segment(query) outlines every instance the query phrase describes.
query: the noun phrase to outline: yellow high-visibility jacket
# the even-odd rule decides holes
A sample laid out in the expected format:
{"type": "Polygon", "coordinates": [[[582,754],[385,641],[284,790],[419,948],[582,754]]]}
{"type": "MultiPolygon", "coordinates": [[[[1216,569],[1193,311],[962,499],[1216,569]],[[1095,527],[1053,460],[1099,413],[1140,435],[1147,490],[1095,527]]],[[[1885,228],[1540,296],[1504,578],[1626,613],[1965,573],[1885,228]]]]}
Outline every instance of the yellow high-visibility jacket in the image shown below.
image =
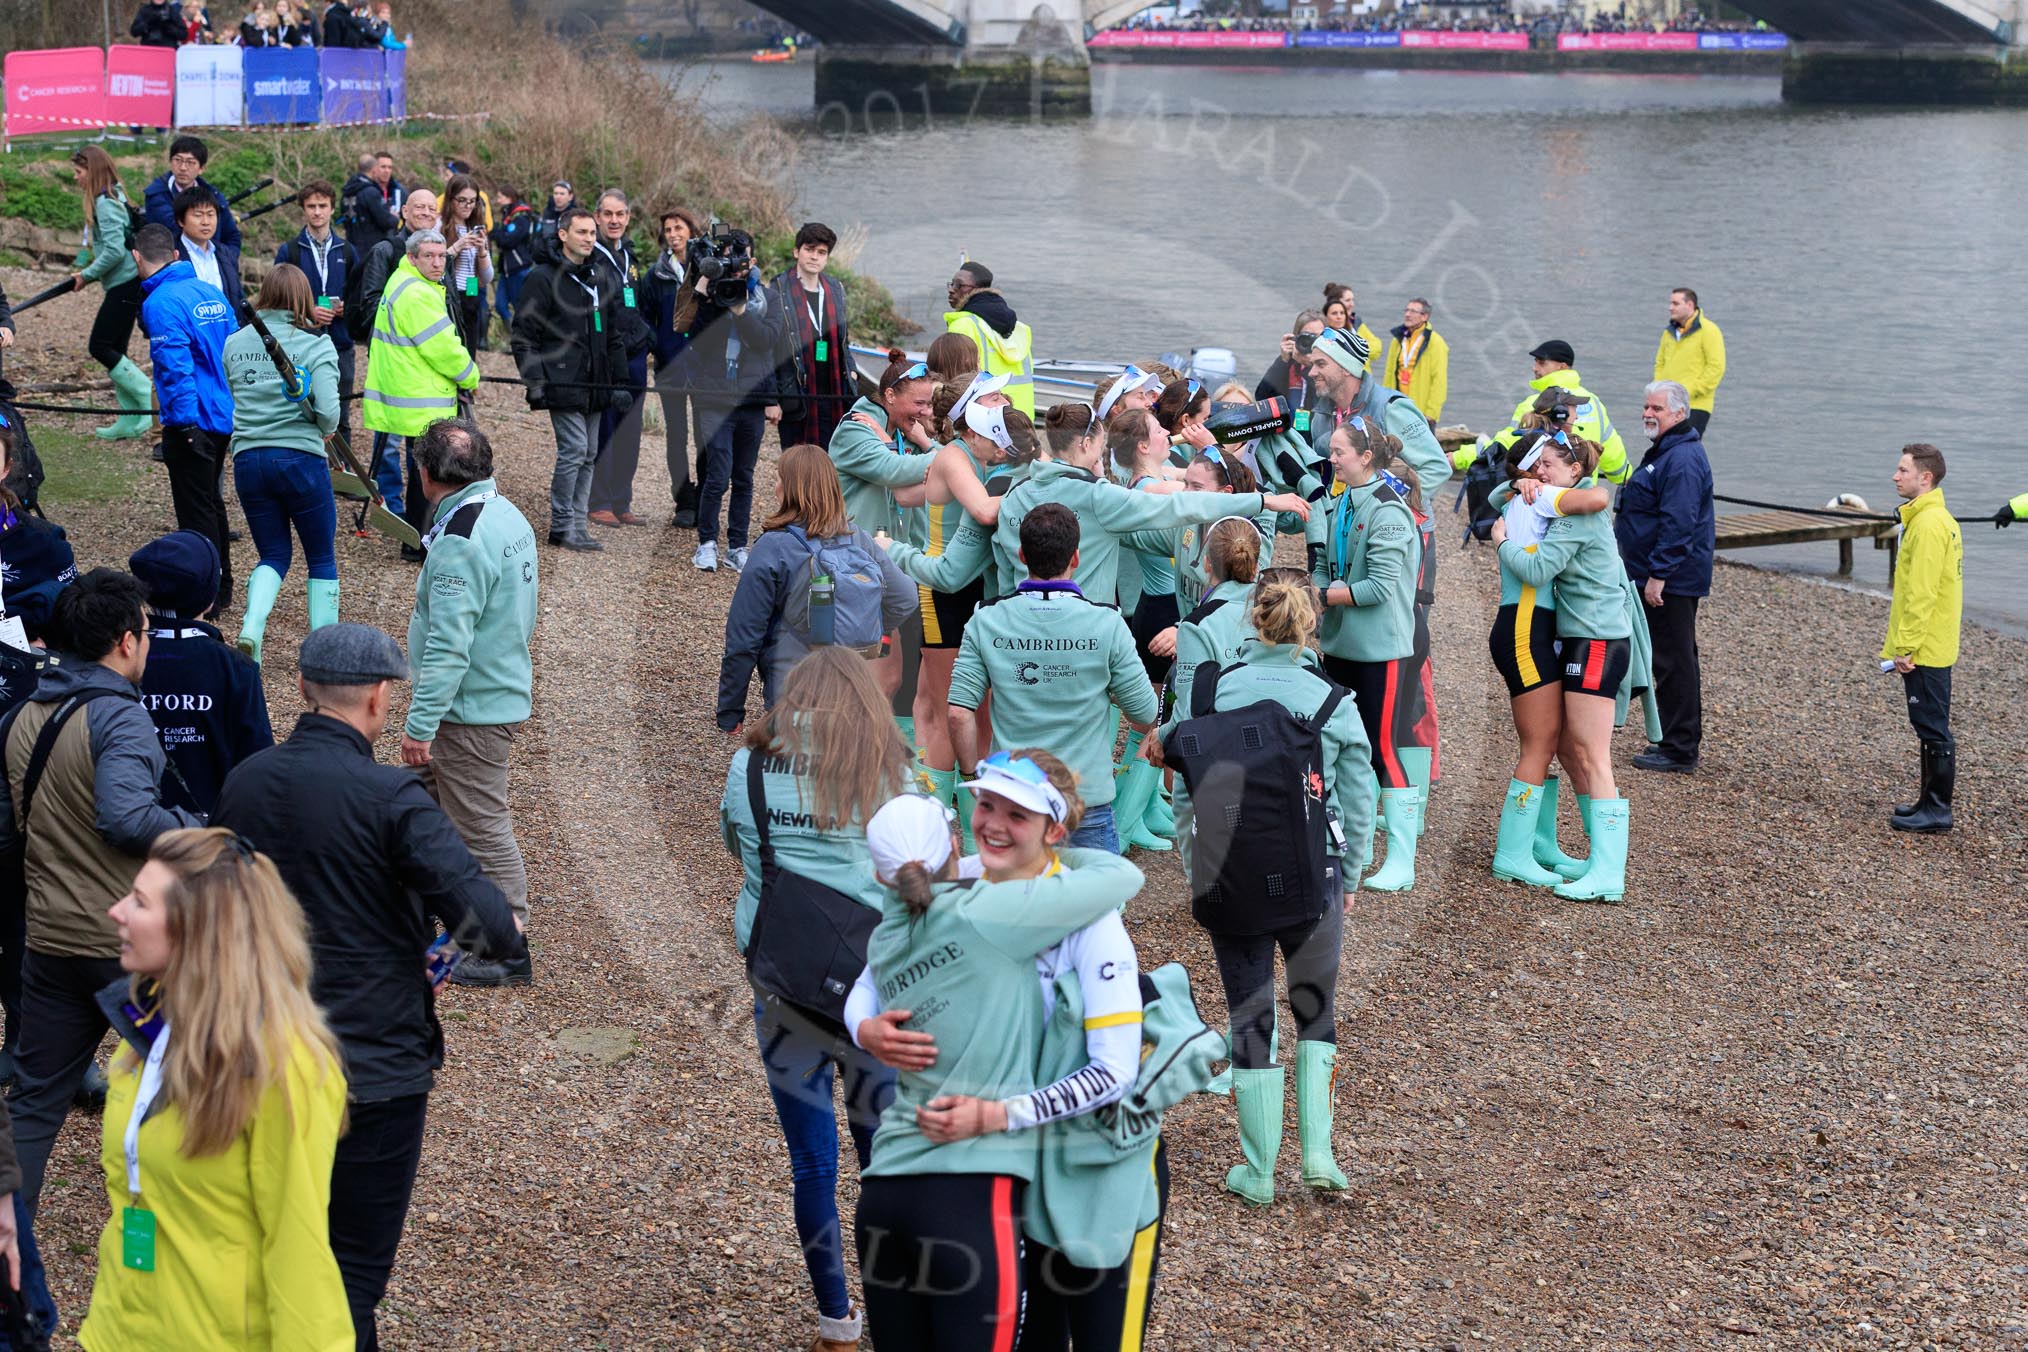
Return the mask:
{"type": "Polygon", "coordinates": [[[1687,328],[1678,332],[1672,324],[1664,330],[1655,358],[1653,380],[1674,381],[1684,385],[1689,394],[1691,408],[1709,413],[1713,410],[1716,390],[1725,373],[1726,359],[1723,335],[1718,326],[1698,310],[1687,328]]]}
{"type": "Polygon", "coordinates": [[[1880,654],[1883,659],[1906,656],[1919,667],[1948,667],[1955,664],[1959,650],[1962,603],[1962,539],[1960,526],[1947,509],[1941,489],[1933,489],[1901,505],[1902,528],[1886,639],[1880,654]]]}
{"type": "Polygon", "coordinates": [[[362,419],[367,429],[407,437],[420,436],[433,422],[458,416],[457,392],[476,389],[480,375],[449,316],[443,283],[428,280],[406,256],[389,278],[373,326],[367,375],[362,394],[362,419]]]}
{"type": "Polygon", "coordinates": [[[1403,353],[1403,335],[1401,325],[1392,331],[1385,364],[1379,372],[1383,385],[1406,394],[1432,423],[1439,421],[1447,395],[1448,365],[1448,345],[1431,324],[1424,324],[1423,331],[1426,335],[1414,365],[1410,382],[1405,388],[1400,380],[1400,360],[1403,353]]]}

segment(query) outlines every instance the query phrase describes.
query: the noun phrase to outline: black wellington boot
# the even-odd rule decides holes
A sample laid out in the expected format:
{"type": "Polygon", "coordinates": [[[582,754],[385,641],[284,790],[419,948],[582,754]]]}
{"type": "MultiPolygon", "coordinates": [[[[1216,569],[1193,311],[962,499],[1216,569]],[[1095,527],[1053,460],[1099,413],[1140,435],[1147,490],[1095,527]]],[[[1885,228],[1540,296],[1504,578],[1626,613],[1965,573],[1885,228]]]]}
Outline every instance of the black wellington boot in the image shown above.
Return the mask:
{"type": "Polygon", "coordinates": [[[1897,819],[1909,817],[1921,810],[1924,799],[1930,789],[1932,757],[1926,744],[1919,744],[1921,764],[1919,792],[1915,801],[1905,804],[1897,804],[1893,809],[1892,816],[1897,819]]]}
{"type": "Polygon", "coordinates": [[[1951,805],[1954,791],[1955,763],[1955,749],[1925,743],[1924,750],[1927,786],[1917,811],[1909,816],[1894,818],[1890,823],[1893,829],[1915,833],[1936,834],[1949,832],[1953,827],[1951,805]]]}

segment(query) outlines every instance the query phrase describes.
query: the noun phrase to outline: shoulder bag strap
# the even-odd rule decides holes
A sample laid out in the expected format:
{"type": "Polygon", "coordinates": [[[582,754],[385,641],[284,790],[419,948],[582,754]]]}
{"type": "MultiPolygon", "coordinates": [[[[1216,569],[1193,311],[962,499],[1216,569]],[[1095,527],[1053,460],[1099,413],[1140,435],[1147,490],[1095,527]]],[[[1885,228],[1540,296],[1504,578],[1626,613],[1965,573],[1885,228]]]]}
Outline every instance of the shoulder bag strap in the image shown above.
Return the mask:
{"type": "Polygon", "coordinates": [[[1320,733],[1327,724],[1348,692],[1345,688],[1332,682],[1326,698],[1313,715],[1307,722],[1312,731],[1320,733]]]}
{"type": "MultiPolygon", "coordinates": [[[[25,842],[30,810],[34,796],[58,737],[71,715],[96,698],[117,696],[118,692],[95,687],[82,690],[67,699],[55,712],[40,730],[24,773],[20,809],[20,832],[25,842]]],[[[11,715],[7,731],[12,734],[11,715]]]]}
{"type": "Polygon", "coordinates": [[[746,783],[749,805],[758,836],[759,852],[764,872],[772,872],[775,867],[774,853],[769,834],[764,778],[765,768],[765,756],[762,748],[749,749],[749,759],[746,772],[746,783]]]}
{"type": "Polygon", "coordinates": [[[1203,717],[1214,711],[1216,687],[1222,672],[1215,660],[1208,659],[1198,665],[1193,674],[1191,717],[1203,717]]]}

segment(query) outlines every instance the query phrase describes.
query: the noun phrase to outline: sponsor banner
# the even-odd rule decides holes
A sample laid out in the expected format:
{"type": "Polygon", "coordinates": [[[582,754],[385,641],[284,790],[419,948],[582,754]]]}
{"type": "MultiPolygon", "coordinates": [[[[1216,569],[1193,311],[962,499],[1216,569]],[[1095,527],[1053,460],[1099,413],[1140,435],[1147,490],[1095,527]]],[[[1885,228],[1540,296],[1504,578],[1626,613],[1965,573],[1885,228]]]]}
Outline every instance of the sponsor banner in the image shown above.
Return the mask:
{"type": "Polygon", "coordinates": [[[102,128],[105,116],[104,53],[96,47],[7,52],[4,59],[5,103],[4,134],[9,137],[52,132],[73,132],[81,127],[102,128]]]}
{"type": "Polygon", "coordinates": [[[131,45],[112,45],[107,52],[105,120],[112,125],[171,127],[175,107],[177,71],[174,52],[169,49],[131,45]]]}
{"type": "Polygon", "coordinates": [[[1095,35],[1088,41],[1087,46],[1174,49],[1282,49],[1290,45],[1290,34],[1285,32],[1189,31],[1140,30],[1103,32],[1095,35]]]}
{"type": "Polygon", "coordinates": [[[1306,48],[1392,48],[1401,46],[1401,33],[1394,31],[1301,31],[1294,35],[1294,46],[1306,48]]]}
{"type": "MultiPolygon", "coordinates": [[[[189,44],[172,50],[154,49],[173,61],[175,87],[174,102],[175,125],[179,127],[235,126],[243,122],[243,50],[236,46],[189,44]]],[[[114,121],[146,122],[144,118],[123,119],[108,115],[114,121]]]]}
{"type": "Polygon", "coordinates": [[[322,104],[318,51],[312,47],[246,49],[243,54],[246,121],[250,125],[307,124],[319,122],[322,104]]]}
{"type": "Polygon", "coordinates": [[[1746,32],[1742,33],[1701,33],[1697,35],[1699,49],[1709,51],[1763,51],[1784,50],[1789,46],[1789,40],[1786,34],[1769,32],[1746,32]]]}
{"type": "Polygon", "coordinates": [[[382,51],[327,48],[320,51],[320,75],[323,92],[323,121],[333,124],[353,124],[386,121],[388,104],[387,65],[382,51]]]}
{"type": "Polygon", "coordinates": [[[1627,33],[1565,34],[1558,37],[1558,51],[1663,52],[1695,51],[1699,49],[1699,34],[1687,32],[1631,32],[1627,33]]]}
{"type": "Polygon", "coordinates": [[[1405,48],[1460,50],[1528,50],[1531,42],[1527,33],[1480,32],[1457,32],[1437,30],[1405,30],[1399,34],[1401,46],[1405,48]]]}

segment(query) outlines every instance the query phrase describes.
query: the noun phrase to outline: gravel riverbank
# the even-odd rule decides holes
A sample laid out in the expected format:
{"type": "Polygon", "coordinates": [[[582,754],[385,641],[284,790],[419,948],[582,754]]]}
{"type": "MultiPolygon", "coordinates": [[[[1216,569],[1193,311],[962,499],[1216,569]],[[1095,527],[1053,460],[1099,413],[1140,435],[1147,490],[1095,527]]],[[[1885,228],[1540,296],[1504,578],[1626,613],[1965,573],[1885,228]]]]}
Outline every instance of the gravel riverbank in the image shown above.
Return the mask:
{"type": "MultiPolygon", "coordinates": [[[[1704,615],[1708,743],[1699,775],[1647,777],[1621,761],[1634,812],[1627,904],[1586,908],[1494,881],[1485,869],[1512,751],[1506,699],[1484,651],[1495,595],[1492,559],[1448,530],[1435,638],[1445,763],[1413,893],[1364,899],[1348,924],[1340,1009],[1339,1152],[1353,1187],[1337,1201],[1298,1196],[1292,1119],[1275,1209],[1250,1212],[1217,1187],[1238,1152],[1227,1103],[1204,1099],[1171,1115],[1173,1189],[1151,1348],[2005,1348],[2027,1341],[2028,1185],[2022,1174],[2028,1103],[2023,1037],[2023,643],[1968,630],[1958,674],[1959,828],[1944,839],[1894,836],[1885,815],[1917,773],[1897,682],[1876,672],[1885,602],[1775,574],[1723,567],[1704,615]]],[[[669,530],[658,437],[650,433],[635,503],[653,526],[605,533],[604,555],[545,553],[535,712],[520,741],[513,792],[533,878],[537,984],[520,993],[451,992],[441,1003],[449,1043],[413,1212],[382,1321],[389,1347],[784,1349],[808,1344],[811,1310],[789,1215],[788,1170],[754,1052],[750,1003],[729,931],[738,868],[720,844],[715,814],[728,750],[710,722],[723,614],[737,579],[690,569],[691,533],[669,530]]],[[[96,1119],[75,1118],[57,1145],[38,1231],[71,1334],[87,1302],[97,1234],[106,1217],[96,1119]]],[[[166,483],[139,442],[118,449],[139,468],[87,507],[47,501],[86,565],[113,563],[171,524],[166,483]]],[[[1207,944],[1189,920],[1175,863],[1159,858],[1129,918],[1145,962],[1187,961],[1209,1017],[1223,1017],[1207,944]]],[[[551,456],[547,420],[491,386],[480,397],[506,491],[542,529],[551,456]]],[[[415,577],[385,541],[341,538],[342,614],[404,633],[415,577]]],[[[19,383],[99,374],[76,357],[91,311],[69,298],[29,318],[6,370],[19,383]]],[[[304,620],[299,561],[270,627],[268,689],[279,731],[295,721],[294,653],[304,620]]],[[[30,414],[39,435],[103,422],[30,414]]],[[[38,275],[9,272],[10,293],[29,294],[38,275]]]]}

